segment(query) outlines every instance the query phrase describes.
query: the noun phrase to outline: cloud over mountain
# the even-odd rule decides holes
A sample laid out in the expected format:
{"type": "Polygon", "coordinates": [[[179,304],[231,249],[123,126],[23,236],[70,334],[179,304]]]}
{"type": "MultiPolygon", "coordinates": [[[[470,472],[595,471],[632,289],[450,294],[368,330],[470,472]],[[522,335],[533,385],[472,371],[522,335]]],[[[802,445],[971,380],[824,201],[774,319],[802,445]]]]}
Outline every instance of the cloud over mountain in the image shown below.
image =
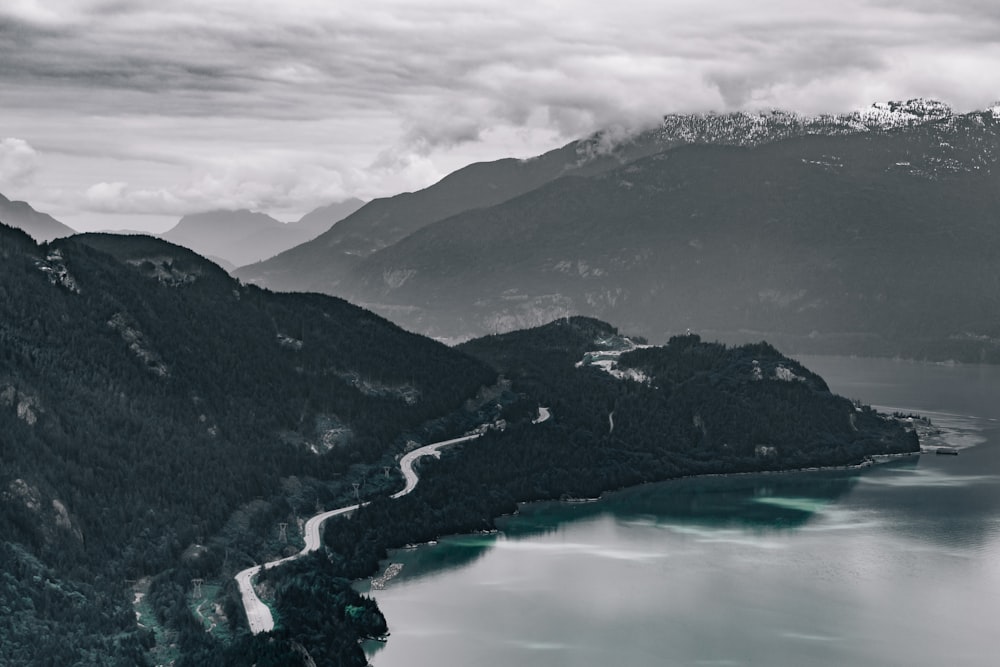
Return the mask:
{"type": "Polygon", "coordinates": [[[318,177],[339,195],[375,196],[420,187],[471,160],[533,153],[604,126],[642,127],[666,112],[777,106],[805,112],[850,110],[880,99],[928,96],[943,98],[960,110],[977,107],[1000,95],[1000,17],[994,5],[980,0],[900,2],[889,0],[852,0],[824,5],[787,0],[727,1],[524,3],[502,8],[482,0],[371,0],[360,11],[313,0],[285,3],[177,0],[166,6],[144,0],[55,0],[44,5],[19,1],[0,8],[0,83],[7,92],[2,118],[10,131],[51,157],[50,180],[63,196],[105,183],[128,182],[113,207],[103,197],[81,197],[94,210],[179,210],[193,190],[206,189],[201,174],[218,184],[222,197],[241,207],[325,190],[311,181],[318,177]],[[255,174],[216,166],[219,158],[240,164],[268,162],[273,174],[296,173],[300,182],[262,193],[255,174]],[[85,183],[68,168],[65,156],[112,156],[135,151],[140,146],[149,158],[129,157],[131,165],[102,163],[85,183]],[[107,151],[97,153],[94,136],[101,137],[107,151]],[[144,196],[163,188],[170,196],[144,196]]]}

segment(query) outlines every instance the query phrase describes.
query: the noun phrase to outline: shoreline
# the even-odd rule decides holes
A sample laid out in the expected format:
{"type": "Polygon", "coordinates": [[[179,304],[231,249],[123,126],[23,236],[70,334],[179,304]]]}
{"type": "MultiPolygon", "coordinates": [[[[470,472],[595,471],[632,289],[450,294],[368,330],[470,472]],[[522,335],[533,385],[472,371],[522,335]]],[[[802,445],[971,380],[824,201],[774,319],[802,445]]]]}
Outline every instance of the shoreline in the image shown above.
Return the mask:
{"type": "MultiPolygon", "coordinates": [[[[498,515],[493,520],[519,515],[522,506],[540,503],[586,504],[598,502],[604,499],[606,495],[653,484],[662,484],[677,481],[704,478],[734,478],[753,475],[777,475],[856,470],[860,471],[900,460],[934,454],[940,445],[936,444],[924,444],[925,439],[935,438],[944,441],[946,434],[941,427],[935,425],[917,428],[920,446],[917,451],[907,452],[874,454],[868,455],[861,463],[851,464],[751,471],[718,473],[701,473],[645,482],[606,490],[596,497],[565,497],[522,501],[517,503],[518,509],[514,513],[498,515]]],[[[409,550],[436,545],[441,538],[480,534],[497,534],[503,532],[498,529],[465,533],[451,533],[441,536],[437,539],[417,544],[409,544],[389,550],[391,552],[409,550]]],[[[356,585],[371,582],[373,576],[355,580],[356,585]]],[[[958,448],[960,450],[977,446],[978,443],[958,448]]],[[[909,411],[916,415],[916,411],[909,411]]],[[[388,558],[381,562],[388,562],[388,558]]]]}
{"type": "MultiPolygon", "coordinates": [[[[320,548],[322,539],[321,528],[328,518],[350,513],[369,504],[370,500],[316,514],[309,518],[305,525],[303,549],[293,555],[249,567],[234,575],[252,635],[274,630],[274,619],[270,606],[263,602],[257,594],[253,582],[259,572],[272,569],[286,563],[300,558],[320,548]]],[[[404,489],[390,495],[390,499],[397,499],[412,492],[421,479],[413,467],[417,460],[426,456],[440,457],[442,448],[475,440],[481,437],[491,427],[503,429],[502,424],[485,425],[476,431],[457,437],[424,445],[405,453],[399,461],[399,467],[404,479],[404,489]]],[[[539,406],[537,418],[531,424],[541,424],[551,419],[551,411],[546,407],[539,406]]]]}
{"type": "MultiPolygon", "coordinates": [[[[517,502],[518,509],[513,513],[497,515],[493,520],[515,517],[519,515],[521,507],[535,504],[552,503],[573,505],[597,503],[605,499],[606,495],[651,485],[706,478],[733,478],[757,475],[780,475],[857,470],[863,470],[895,461],[934,453],[934,449],[921,447],[919,451],[870,455],[866,460],[856,464],[722,473],[702,473],[669,478],[655,481],[648,481],[603,491],[600,496],[583,498],[569,497],[529,500],[517,502]]],[[[496,528],[489,530],[448,533],[422,543],[408,544],[390,549],[387,558],[380,560],[379,569],[371,576],[354,580],[355,586],[366,587],[369,593],[375,590],[384,590],[386,585],[400,574],[404,565],[391,561],[392,554],[396,552],[409,551],[438,545],[441,539],[475,535],[493,535],[502,534],[502,530],[496,528]],[[372,585],[378,579],[383,579],[378,573],[385,573],[394,565],[399,565],[398,569],[384,579],[381,586],[372,585]]]]}
{"type": "MultiPolygon", "coordinates": [[[[654,484],[659,484],[704,478],[735,478],[756,475],[760,476],[802,474],[855,470],[862,471],[899,460],[917,457],[934,450],[925,450],[922,446],[919,450],[912,452],[870,455],[863,461],[857,464],[725,473],[706,473],[682,476],[647,482],[606,490],[600,496],[592,498],[565,498],[530,500],[517,503],[517,511],[496,516],[493,520],[517,517],[521,512],[521,508],[529,505],[547,503],[574,505],[595,503],[603,500],[610,494],[654,484]]],[[[372,576],[355,580],[352,585],[356,591],[377,601],[376,592],[385,590],[388,585],[401,574],[404,564],[391,561],[396,552],[408,551],[438,545],[441,539],[481,534],[498,535],[504,532],[496,527],[493,530],[456,533],[449,533],[419,544],[409,544],[388,550],[387,558],[379,561],[379,568],[372,576]],[[387,576],[389,569],[394,569],[391,575],[387,576]]],[[[367,659],[371,660],[378,651],[388,642],[388,637],[368,640],[361,643],[367,659]]]]}

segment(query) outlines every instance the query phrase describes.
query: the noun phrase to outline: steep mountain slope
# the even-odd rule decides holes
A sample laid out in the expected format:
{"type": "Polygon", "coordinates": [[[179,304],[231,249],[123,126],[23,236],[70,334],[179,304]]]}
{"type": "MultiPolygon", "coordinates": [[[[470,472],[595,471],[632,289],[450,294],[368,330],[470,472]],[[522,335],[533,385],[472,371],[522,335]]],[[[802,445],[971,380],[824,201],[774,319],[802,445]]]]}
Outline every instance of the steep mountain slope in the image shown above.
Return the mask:
{"type": "Polygon", "coordinates": [[[282,290],[308,290],[337,294],[340,281],[361,259],[382,248],[389,246],[426,225],[466,210],[494,205],[529,191],[569,173],[589,174],[602,172],[634,159],[662,150],[669,139],[656,132],[650,132],[613,142],[609,135],[599,134],[527,160],[507,159],[473,164],[454,172],[428,188],[372,201],[322,235],[264,262],[239,269],[233,274],[245,281],[282,290]]]}
{"type": "Polygon", "coordinates": [[[33,237],[37,241],[50,241],[56,238],[72,235],[76,233],[72,228],[58,221],[48,214],[36,211],[28,203],[21,201],[12,201],[0,194],[0,222],[23,230],[33,237]]]}
{"type": "Polygon", "coordinates": [[[409,328],[436,336],[458,338],[532,325],[578,312],[609,319],[658,341],[689,328],[730,340],[766,338],[797,350],[1000,361],[1000,285],[997,271],[1000,243],[997,158],[1000,154],[999,122],[992,111],[961,116],[948,115],[888,131],[800,136],[748,147],[698,145],[676,148],[593,177],[566,177],[501,205],[462,214],[429,226],[361,262],[340,289],[347,298],[365,304],[409,328]]]}
{"type": "Polygon", "coordinates": [[[434,222],[468,210],[496,205],[567,175],[587,176],[605,172],[637,159],[682,145],[697,144],[755,146],[797,136],[862,134],[914,127],[949,119],[952,111],[942,103],[917,99],[906,102],[881,103],[864,110],[847,114],[810,117],[776,111],[759,113],[739,112],[725,114],[667,115],[658,127],[637,133],[602,132],[528,160],[507,159],[474,164],[454,172],[432,186],[419,191],[373,201],[323,235],[260,264],[242,268],[234,274],[248,282],[283,290],[305,290],[344,295],[343,278],[361,259],[434,222]]]}
{"type": "Polygon", "coordinates": [[[288,223],[303,233],[312,234],[307,238],[311,239],[328,230],[335,224],[352,214],[366,204],[363,200],[356,198],[350,198],[342,201],[319,207],[306,214],[296,222],[288,223]]]}
{"type": "Polygon", "coordinates": [[[222,260],[233,268],[271,257],[287,249],[314,238],[363,205],[362,200],[351,199],[315,209],[296,222],[283,223],[265,214],[246,210],[220,210],[188,215],[181,218],[175,226],[160,236],[166,240],[187,247],[205,256],[222,260]]]}
{"type": "MultiPolygon", "coordinates": [[[[278,522],[286,522],[295,536],[298,516],[350,492],[350,480],[364,481],[364,470],[420,435],[426,424],[458,409],[496,374],[483,364],[335,298],[318,295],[275,294],[237,283],[218,267],[186,249],[146,236],[80,235],[39,247],[21,231],[0,225],[0,549],[0,607],[5,608],[0,664],[145,664],[142,647],[154,644],[151,632],[136,626],[131,602],[136,593],[124,581],[171,571],[149,594],[160,624],[193,619],[186,605],[191,577],[227,577],[273,550],[278,522]]],[[[192,642],[211,640],[198,625],[192,642]]],[[[370,485],[384,478],[380,466],[370,485]]]]}

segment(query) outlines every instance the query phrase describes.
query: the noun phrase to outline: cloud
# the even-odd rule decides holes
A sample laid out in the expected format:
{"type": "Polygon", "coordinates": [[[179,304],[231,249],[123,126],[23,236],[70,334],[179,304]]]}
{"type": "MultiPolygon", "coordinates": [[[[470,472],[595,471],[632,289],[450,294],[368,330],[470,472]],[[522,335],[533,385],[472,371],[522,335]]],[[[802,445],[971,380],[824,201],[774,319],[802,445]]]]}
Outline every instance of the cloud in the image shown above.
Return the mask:
{"type": "Polygon", "coordinates": [[[290,156],[280,154],[256,159],[220,160],[200,165],[186,180],[167,187],[145,187],[124,181],[100,182],[89,185],[76,203],[80,209],[95,213],[177,216],[214,209],[266,211],[287,219],[293,219],[316,207],[345,199],[356,193],[402,186],[400,174],[423,181],[427,175],[428,163],[418,159],[411,160],[410,164],[381,171],[375,170],[366,171],[334,163],[323,164],[311,161],[303,163],[290,156]],[[386,178],[395,181],[394,187],[385,183],[386,178]]]}
{"type": "Polygon", "coordinates": [[[132,185],[123,181],[95,183],[87,188],[80,205],[88,211],[121,214],[135,213],[169,215],[180,215],[212,209],[224,209],[281,210],[287,208],[312,207],[347,197],[340,173],[320,167],[306,166],[298,168],[276,164],[250,164],[238,162],[225,162],[205,167],[186,181],[167,187],[152,188],[132,185]]]}
{"type": "Polygon", "coordinates": [[[16,138],[4,138],[0,143],[0,184],[5,186],[9,184],[18,185],[23,185],[31,181],[39,165],[37,152],[26,141],[16,138]]]}
{"type": "MultiPolygon", "coordinates": [[[[368,0],[362,8],[320,0],[298,0],[278,5],[264,0],[11,0],[0,4],[0,85],[6,91],[0,117],[7,132],[24,138],[45,152],[47,170],[91,154],[103,170],[82,184],[68,167],[45,175],[62,191],[77,190],[81,204],[104,212],[187,212],[195,207],[246,206],[289,208],[295,196],[307,201],[344,194],[369,197],[422,186],[469,161],[535,153],[594,131],[613,126],[626,132],[651,125],[664,113],[775,107],[804,112],[847,111],[879,100],[938,95],[961,111],[983,106],[1000,96],[1000,6],[990,0],[848,0],[835,3],[804,3],[799,0],[632,0],[622,3],[591,0],[496,4],[493,0],[368,0]]],[[[30,180],[32,168],[15,172],[30,180]]]]}

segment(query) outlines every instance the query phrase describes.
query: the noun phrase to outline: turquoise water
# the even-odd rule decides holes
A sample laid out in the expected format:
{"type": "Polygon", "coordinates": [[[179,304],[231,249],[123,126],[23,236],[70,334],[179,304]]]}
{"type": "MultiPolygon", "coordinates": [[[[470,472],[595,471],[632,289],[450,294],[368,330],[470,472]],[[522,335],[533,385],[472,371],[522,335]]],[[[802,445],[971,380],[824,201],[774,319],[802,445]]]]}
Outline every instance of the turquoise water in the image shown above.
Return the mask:
{"type": "Polygon", "coordinates": [[[892,409],[913,410],[929,415],[941,432],[933,442],[963,448],[958,457],[925,454],[866,469],[690,479],[636,487],[587,503],[537,503],[502,521],[500,534],[449,537],[437,544],[392,553],[390,561],[404,564],[401,574],[375,595],[392,631],[387,644],[370,646],[375,667],[438,665],[867,665],[996,665],[995,635],[1000,606],[1000,368],[932,365],[880,360],[802,358],[839,393],[892,409]]]}

